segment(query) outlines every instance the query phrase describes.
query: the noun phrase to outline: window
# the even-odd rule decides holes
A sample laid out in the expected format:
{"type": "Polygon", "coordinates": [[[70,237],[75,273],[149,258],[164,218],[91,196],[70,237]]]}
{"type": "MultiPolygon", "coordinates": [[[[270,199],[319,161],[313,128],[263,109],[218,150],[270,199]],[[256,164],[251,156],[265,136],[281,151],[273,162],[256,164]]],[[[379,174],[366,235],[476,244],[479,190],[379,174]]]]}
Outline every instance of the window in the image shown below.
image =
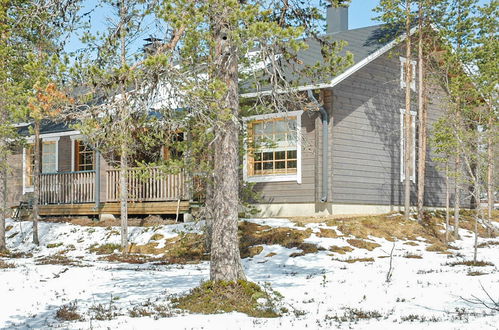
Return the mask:
{"type": "MultiPolygon", "coordinates": [[[[44,138],[40,145],[41,149],[41,163],[40,165],[41,173],[54,173],[58,171],[58,137],[54,138],[44,138]]],[[[23,179],[24,183],[24,187],[29,189],[24,189],[24,193],[25,192],[31,191],[34,182],[33,178],[34,176],[35,162],[34,143],[32,142],[27,145],[23,152],[24,161],[23,162],[24,177],[23,179]]]]}
{"type": "MultiPolygon", "coordinates": [[[[400,63],[401,61],[400,70],[400,85],[403,90],[406,86],[406,65],[407,59],[403,57],[400,57],[400,63]]],[[[411,61],[412,66],[411,67],[411,76],[412,74],[411,81],[411,86],[410,84],[411,89],[415,91],[416,89],[416,61],[411,61]]]]}
{"type": "Polygon", "coordinates": [[[74,170],[77,171],[87,171],[94,170],[95,157],[95,153],[93,149],[86,143],[80,140],[74,140],[75,159],[75,163],[74,170]]]}
{"type": "Polygon", "coordinates": [[[247,181],[256,182],[281,181],[294,181],[301,182],[301,150],[300,135],[301,117],[302,111],[297,111],[283,114],[277,114],[254,116],[246,119],[247,138],[246,145],[246,151],[244,167],[244,176],[247,181]]]}
{"type": "Polygon", "coordinates": [[[42,156],[41,161],[42,169],[41,167],[42,173],[52,173],[57,172],[57,144],[54,140],[50,142],[43,142],[42,145],[42,156]]]}
{"type": "Polygon", "coordinates": [[[32,187],[33,185],[34,164],[35,160],[34,153],[34,146],[33,144],[29,144],[25,149],[25,162],[24,160],[25,168],[25,182],[24,187],[32,187]]]}
{"type": "MultiPolygon", "coordinates": [[[[405,179],[405,157],[404,157],[406,145],[405,136],[405,124],[404,117],[406,112],[405,109],[400,109],[400,171],[401,175],[400,179],[402,183],[405,179]]],[[[416,128],[415,124],[416,118],[416,112],[411,110],[412,139],[411,147],[412,169],[412,173],[409,179],[413,182],[415,182],[416,174],[416,128]]]]}

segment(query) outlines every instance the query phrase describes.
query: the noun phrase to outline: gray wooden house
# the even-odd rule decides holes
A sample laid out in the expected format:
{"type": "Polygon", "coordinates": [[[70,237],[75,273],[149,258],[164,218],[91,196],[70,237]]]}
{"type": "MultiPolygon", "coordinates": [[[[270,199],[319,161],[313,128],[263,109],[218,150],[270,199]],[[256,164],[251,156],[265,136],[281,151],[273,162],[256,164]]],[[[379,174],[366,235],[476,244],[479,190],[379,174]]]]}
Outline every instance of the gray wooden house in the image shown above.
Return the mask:
{"type": "MultiPolygon", "coordinates": [[[[322,94],[322,111],[296,111],[280,114],[268,114],[244,118],[245,128],[250,139],[269,138],[276,143],[257,150],[248,147],[242,165],[244,181],[255,183],[255,189],[263,196],[255,205],[263,216],[283,216],[380,213],[398,210],[403,203],[403,184],[405,177],[403,159],[403,119],[406,87],[416,91],[416,77],[410,86],[405,86],[404,73],[405,58],[399,55],[403,38],[395,39],[382,38],[387,32],[380,25],[348,30],[348,8],[337,10],[329,8],[328,34],[333,38],[347,41],[346,50],[354,54],[354,64],[339,75],[319,84],[304,84],[297,88],[305,92],[313,90],[322,94]]],[[[41,215],[118,214],[118,172],[107,164],[102,157],[85,145],[84,136],[65,125],[46,122],[42,128],[41,215]]],[[[130,214],[165,214],[188,212],[192,199],[183,173],[164,177],[152,169],[147,181],[140,180],[134,173],[135,169],[130,169],[129,182],[132,191],[130,209],[130,214]]],[[[8,183],[11,190],[9,204],[18,204],[23,195],[32,191],[32,150],[29,146],[10,157],[14,169],[8,183]]],[[[425,199],[427,206],[444,206],[445,181],[428,152],[425,199]]],[[[443,93],[432,93],[429,108],[430,126],[442,113],[443,93]]],[[[313,63],[321,59],[320,44],[311,41],[309,49],[299,54],[304,63],[313,63]]],[[[407,174],[415,187],[418,178],[415,172],[407,174]]],[[[25,127],[21,127],[29,142],[34,141],[25,127]]],[[[410,146],[417,158],[416,143],[410,146]]],[[[417,121],[416,112],[412,112],[413,122],[417,121]]],[[[254,93],[243,95],[251,98],[254,93]]]]}

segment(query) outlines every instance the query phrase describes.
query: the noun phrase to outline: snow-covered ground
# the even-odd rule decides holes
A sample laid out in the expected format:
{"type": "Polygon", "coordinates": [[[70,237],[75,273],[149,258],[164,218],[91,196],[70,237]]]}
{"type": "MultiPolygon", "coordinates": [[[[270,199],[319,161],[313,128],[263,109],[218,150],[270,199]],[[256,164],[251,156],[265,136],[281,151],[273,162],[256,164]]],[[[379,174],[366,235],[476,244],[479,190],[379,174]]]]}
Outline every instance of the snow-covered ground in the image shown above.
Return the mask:
{"type": "MultiPolygon", "coordinates": [[[[482,285],[494,299],[499,300],[499,245],[491,245],[479,249],[479,259],[495,264],[487,267],[451,266],[446,263],[472,259],[473,236],[469,231],[461,230],[463,240],[452,243],[460,249],[449,255],[425,251],[428,244],[420,240],[414,247],[397,240],[393,254],[393,274],[390,281],[386,281],[390,263],[389,255],[395,243],[372,236],[372,241],[382,245],[371,251],[357,248],[343,256],[327,250],[331,245],[346,246],[348,237],[322,238],[313,234],[304,241],[322,246],[326,250],[291,258],[291,253],[300,252],[295,248],[290,249],[277,245],[265,246],[260,254],[242,261],[249,280],[263,284],[267,282],[284,296],[283,304],[290,312],[279,318],[271,319],[252,318],[240,313],[209,315],[176,314],[166,317],[131,317],[129,311],[138,306],[168,306],[168,299],[171,295],[184,293],[209,278],[209,262],[181,265],[133,264],[102,261],[87,250],[92,244],[119,243],[118,228],[84,227],[63,223],[39,223],[41,247],[31,244],[31,223],[7,220],[8,249],[13,252],[33,253],[32,257],[14,258],[0,258],[4,262],[14,264],[16,268],[0,268],[0,328],[141,329],[328,329],[332,328],[381,329],[499,329],[499,315],[484,307],[466,302],[474,297],[488,301],[482,285]],[[76,322],[62,322],[54,316],[61,306],[74,302],[84,320],[76,322]],[[37,264],[40,259],[64,250],[66,256],[80,262],[79,266],[37,264]],[[99,308],[119,314],[111,320],[99,321],[93,317],[99,308]],[[350,258],[374,258],[372,262],[345,263],[341,261],[350,258]],[[468,276],[473,271],[487,273],[479,276],[468,276]],[[406,258],[410,255],[423,258],[406,258]]],[[[159,248],[168,239],[182,232],[199,232],[202,224],[191,223],[152,227],[130,227],[130,241],[139,244],[146,244],[154,233],[163,235],[159,248]]],[[[302,230],[309,228],[316,234],[322,228],[336,229],[323,223],[312,223],[300,226],[283,219],[252,219],[248,221],[275,227],[290,227],[302,230]]]]}

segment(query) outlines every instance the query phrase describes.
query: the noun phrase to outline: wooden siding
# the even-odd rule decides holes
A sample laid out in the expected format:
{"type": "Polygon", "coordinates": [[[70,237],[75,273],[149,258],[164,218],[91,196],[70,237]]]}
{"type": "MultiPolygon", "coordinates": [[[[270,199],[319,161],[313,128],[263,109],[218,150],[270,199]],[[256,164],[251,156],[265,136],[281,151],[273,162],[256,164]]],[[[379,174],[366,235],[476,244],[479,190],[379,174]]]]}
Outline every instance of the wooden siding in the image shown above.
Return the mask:
{"type": "Polygon", "coordinates": [[[261,199],[255,202],[276,203],[315,202],[316,170],[316,150],[318,150],[316,144],[315,131],[316,121],[318,121],[318,113],[314,112],[304,112],[301,117],[302,137],[302,184],[293,181],[287,182],[280,182],[258,183],[255,186],[255,191],[260,194],[261,199]]]}
{"type": "MultiPolygon", "coordinates": [[[[331,143],[332,148],[332,202],[337,203],[390,205],[401,205],[403,201],[403,184],[400,180],[400,109],[405,107],[405,93],[400,87],[400,62],[397,54],[387,54],[375,60],[348,78],[333,89],[333,131],[331,143]]],[[[433,155],[430,151],[427,163],[425,202],[428,206],[444,206],[444,178],[432,160],[433,155]]],[[[432,95],[432,102],[429,108],[429,128],[443,114],[442,103],[438,95],[432,95]]],[[[412,202],[416,202],[416,187],[413,183],[412,202]]],[[[417,111],[417,103],[414,101],[412,110],[417,111]]],[[[414,100],[417,94],[413,92],[414,100]]]]}

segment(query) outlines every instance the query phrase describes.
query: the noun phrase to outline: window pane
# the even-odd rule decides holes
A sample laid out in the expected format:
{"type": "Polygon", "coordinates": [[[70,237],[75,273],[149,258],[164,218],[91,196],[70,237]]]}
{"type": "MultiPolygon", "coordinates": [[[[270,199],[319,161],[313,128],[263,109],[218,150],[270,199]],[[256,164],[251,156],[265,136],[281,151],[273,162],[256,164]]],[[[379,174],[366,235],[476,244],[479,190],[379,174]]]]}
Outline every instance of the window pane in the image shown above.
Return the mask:
{"type": "Polygon", "coordinates": [[[288,166],[286,167],[296,169],[297,167],[297,161],[288,161],[288,166]]]}
{"type": "Polygon", "coordinates": [[[286,156],[286,152],[284,151],[278,151],[280,152],[275,152],[275,158],[276,160],[281,159],[285,159],[286,156]]]}
{"type": "Polygon", "coordinates": [[[273,167],[273,163],[271,162],[266,162],[264,163],[263,164],[263,169],[268,170],[268,169],[272,169],[273,167]]]}
{"type": "Polygon", "coordinates": [[[275,162],[275,168],[278,169],[285,169],[286,167],[286,162],[284,161],[277,161],[279,162],[275,162]]]}
{"type": "Polygon", "coordinates": [[[266,152],[264,153],[263,154],[263,160],[273,160],[273,152],[266,152]]]}
{"type": "Polygon", "coordinates": [[[295,150],[289,150],[291,151],[287,151],[287,158],[290,159],[296,159],[297,157],[297,151],[295,150]]]}

